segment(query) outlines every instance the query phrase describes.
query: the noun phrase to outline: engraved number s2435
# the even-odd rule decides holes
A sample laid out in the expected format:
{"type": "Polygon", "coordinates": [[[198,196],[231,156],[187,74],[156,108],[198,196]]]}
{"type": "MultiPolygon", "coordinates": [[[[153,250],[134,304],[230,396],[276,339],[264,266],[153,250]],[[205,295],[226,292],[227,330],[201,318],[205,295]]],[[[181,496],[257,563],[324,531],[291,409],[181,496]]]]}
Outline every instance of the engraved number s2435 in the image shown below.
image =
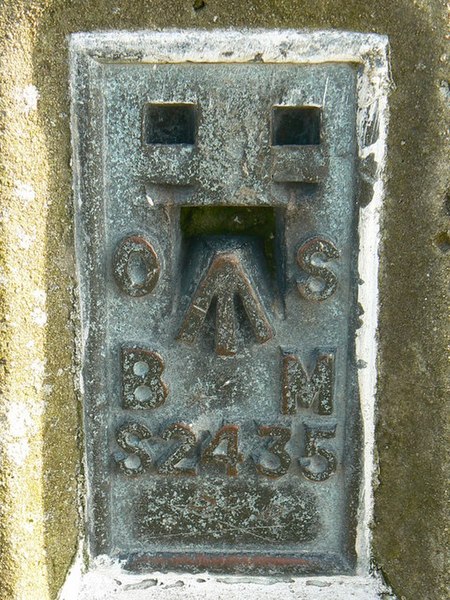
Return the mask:
{"type": "MultiPolygon", "coordinates": [[[[148,428],[142,424],[133,421],[120,426],[115,433],[118,446],[127,454],[120,453],[116,454],[116,461],[120,470],[126,475],[134,476],[149,472],[165,475],[197,476],[200,463],[206,469],[213,468],[221,470],[232,478],[238,476],[238,465],[244,462],[244,457],[239,450],[239,425],[225,424],[214,436],[209,435],[210,439],[206,446],[198,441],[194,432],[189,425],[182,423],[174,423],[165,428],[159,436],[154,436],[148,428]],[[155,444],[166,446],[159,457],[153,457],[149,447],[149,439],[155,444]]],[[[291,438],[291,428],[274,425],[260,425],[257,429],[258,436],[267,440],[263,448],[259,447],[256,453],[257,459],[251,454],[257,473],[265,477],[278,478],[286,475],[295,457],[301,472],[306,479],[316,482],[323,482],[335,472],[337,467],[337,457],[327,446],[327,441],[336,436],[336,424],[329,424],[320,426],[304,424],[304,449],[303,456],[293,457],[286,448],[291,438]]]]}

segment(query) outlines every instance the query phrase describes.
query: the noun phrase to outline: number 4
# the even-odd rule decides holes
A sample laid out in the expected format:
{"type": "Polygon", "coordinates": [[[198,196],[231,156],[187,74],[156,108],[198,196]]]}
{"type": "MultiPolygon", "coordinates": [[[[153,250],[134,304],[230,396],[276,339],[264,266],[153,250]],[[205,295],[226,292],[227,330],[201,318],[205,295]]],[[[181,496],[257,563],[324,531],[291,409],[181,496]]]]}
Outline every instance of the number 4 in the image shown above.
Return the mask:
{"type": "Polygon", "coordinates": [[[202,457],[202,462],[208,464],[213,464],[217,463],[225,466],[227,475],[233,477],[238,476],[237,465],[243,461],[243,457],[238,450],[238,426],[234,425],[226,425],[221,428],[210,443],[203,452],[202,457]],[[220,447],[224,442],[226,445],[226,450],[224,453],[220,447]]]}

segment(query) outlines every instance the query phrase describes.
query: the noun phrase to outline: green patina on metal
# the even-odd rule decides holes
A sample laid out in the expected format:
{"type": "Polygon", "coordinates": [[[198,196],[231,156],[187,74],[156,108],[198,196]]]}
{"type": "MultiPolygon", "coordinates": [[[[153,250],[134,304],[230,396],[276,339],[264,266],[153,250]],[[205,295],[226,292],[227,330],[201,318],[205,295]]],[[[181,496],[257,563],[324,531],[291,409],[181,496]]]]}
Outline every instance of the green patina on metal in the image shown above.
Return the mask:
{"type": "Polygon", "coordinates": [[[263,240],[265,254],[269,270],[273,273],[275,268],[274,257],[274,245],[276,230],[276,214],[273,208],[257,207],[218,207],[182,207],[180,213],[180,228],[185,238],[191,238],[201,235],[217,235],[228,234],[257,236],[263,240]]]}

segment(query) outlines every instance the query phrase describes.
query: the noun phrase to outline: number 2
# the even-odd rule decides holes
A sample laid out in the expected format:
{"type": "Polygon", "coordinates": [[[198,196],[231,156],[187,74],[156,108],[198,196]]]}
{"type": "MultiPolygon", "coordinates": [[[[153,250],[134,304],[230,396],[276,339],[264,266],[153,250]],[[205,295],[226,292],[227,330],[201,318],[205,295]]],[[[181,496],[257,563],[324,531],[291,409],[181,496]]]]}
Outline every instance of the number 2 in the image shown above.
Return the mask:
{"type": "Polygon", "coordinates": [[[194,447],[196,443],[196,437],[190,426],[179,423],[175,423],[168,426],[161,435],[162,439],[167,441],[173,438],[179,438],[183,441],[179,446],[166,457],[164,461],[160,463],[157,470],[159,474],[170,474],[189,475],[193,476],[197,474],[196,468],[182,467],[177,466],[179,462],[185,458],[194,447]]]}

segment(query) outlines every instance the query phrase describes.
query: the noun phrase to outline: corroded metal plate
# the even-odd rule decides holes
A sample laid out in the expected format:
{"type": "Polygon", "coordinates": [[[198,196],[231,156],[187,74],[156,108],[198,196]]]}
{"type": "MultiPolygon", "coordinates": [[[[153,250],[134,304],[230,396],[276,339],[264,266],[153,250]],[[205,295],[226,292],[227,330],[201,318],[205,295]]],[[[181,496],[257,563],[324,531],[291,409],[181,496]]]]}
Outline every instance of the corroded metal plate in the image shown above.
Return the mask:
{"type": "Polygon", "coordinates": [[[358,64],[343,62],[303,64],[282,57],[264,63],[261,53],[244,60],[232,43],[217,60],[192,58],[189,47],[177,49],[173,60],[161,59],[136,37],[132,51],[98,36],[74,53],[73,74],[77,239],[84,333],[83,376],[89,493],[88,526],[92,552],[125,558],[130,569],[175,568],[265,572],[328,573],[353,571],[355,557],[356,510],[360,477],[360,423],[354,339],[358,323],[357,292],[357,92],[358,64]]]}

